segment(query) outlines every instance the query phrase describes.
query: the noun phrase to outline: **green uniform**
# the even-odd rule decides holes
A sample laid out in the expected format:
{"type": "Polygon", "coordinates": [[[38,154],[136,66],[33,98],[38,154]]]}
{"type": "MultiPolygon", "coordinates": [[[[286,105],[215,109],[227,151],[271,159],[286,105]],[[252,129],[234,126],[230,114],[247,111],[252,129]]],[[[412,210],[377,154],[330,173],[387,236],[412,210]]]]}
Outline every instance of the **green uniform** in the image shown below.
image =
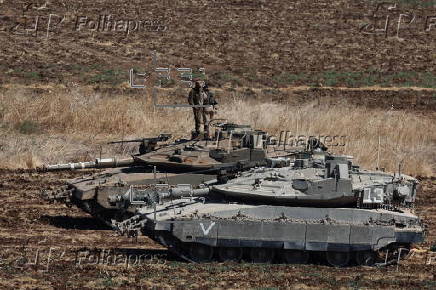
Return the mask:
{"type": "Polygon", "coordinates": [[[215,100],[214,96],[210,91],[206,91],[201,88],[193,88],[190,92],[188,97],[188,101],[190,105],[202,105],[208,107],[201,107],[199,108],[193,107],[193,111],[195,123],[195,132],[197,135],[201,134],[201,130],[202,126],[206,137],[209,137],[209,123],[214,117],[215,112],[214,111],[214,107],[217,103],[215,100]]]}
{"type": "MultiPolygon", "coordinates": [[[[205,114],[205,108],[199,107],[192,107],[193,111],[195,124],[195,132],[197,135],[201,134],[201,127],[203,127],[205,132],[208,132],[207,125],[208,120],[205,114]]],[[[200,89],[193,88],[190,92],[188,97],[188,101],[190,105],[204,105],[204,102],[207,97],[206,93],[200,88],[200,89]]]]}

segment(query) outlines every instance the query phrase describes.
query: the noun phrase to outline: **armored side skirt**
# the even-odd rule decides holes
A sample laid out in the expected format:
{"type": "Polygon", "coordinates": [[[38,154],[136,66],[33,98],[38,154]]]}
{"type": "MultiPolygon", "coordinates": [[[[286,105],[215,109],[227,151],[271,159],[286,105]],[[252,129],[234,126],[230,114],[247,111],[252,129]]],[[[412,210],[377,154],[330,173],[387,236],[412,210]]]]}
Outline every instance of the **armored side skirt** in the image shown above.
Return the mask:
{"type": "Polygon", "coordinates": [[[218,219],[212,220],[203,220],[171,221],[149,221],[148,228],[158,232],[165,232],[183,242],[194,242],[216,247],[248,247],[277,248],[316,251],[352,251],[377,250],[394,243],[402,243],[407,244],[421,242],[423,238],[422,229],[418,228],[399,229],[394,226],[363,225],[293,222],[277,222],[222,220],[218,219]]]}

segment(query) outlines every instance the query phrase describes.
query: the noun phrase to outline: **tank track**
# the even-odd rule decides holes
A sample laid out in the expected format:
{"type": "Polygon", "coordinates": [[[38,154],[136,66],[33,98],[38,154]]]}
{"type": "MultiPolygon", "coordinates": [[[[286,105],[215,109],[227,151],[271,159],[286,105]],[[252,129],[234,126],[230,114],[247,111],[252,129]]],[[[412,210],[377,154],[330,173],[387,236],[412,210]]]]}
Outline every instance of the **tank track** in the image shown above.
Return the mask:
{"type": "Polygon", "coordinates": [[[411,245],[407,244],[393,244],[378,251],[363,251],[341,252],[327,251],[329,252],[313,251],[290,250],[273,248],[223,247],[214,247],[199,243],[190,243],[182,242],[164,232],[160,233],[155,233],[154,240],[167,248],[172,253],[188,262],[197,263],[220,262],[240,262],[273,264],[324,264],[335,267],[360,266],[381,267],[396,264],[401,260],[406,258],[410,250],[411,245]]]}

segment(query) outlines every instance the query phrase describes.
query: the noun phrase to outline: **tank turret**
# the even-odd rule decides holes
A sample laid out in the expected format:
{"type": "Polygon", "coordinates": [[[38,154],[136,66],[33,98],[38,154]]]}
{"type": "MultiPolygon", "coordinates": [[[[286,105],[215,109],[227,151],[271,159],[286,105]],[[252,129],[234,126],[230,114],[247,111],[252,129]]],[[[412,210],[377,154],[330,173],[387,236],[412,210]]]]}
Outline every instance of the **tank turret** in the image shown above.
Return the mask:
{"type": "Polygon", "coordinates": [[[292,167],[278,168],[254,168],[241,174],[238,178],[231,180],[225,184],[213,186],[213,190],[227,196],[242,199],[251,199],[266,203],[286,204],[319,207],[335,207],[340,206],[369,207],[402,205],[406,206],[414,203],[418,181],[407,175],[395,175],[382,172],[362,170],[346,157],[340,156],[326,156],[325,160],[307,159],[299,159],[295,160],[292,167]]]}

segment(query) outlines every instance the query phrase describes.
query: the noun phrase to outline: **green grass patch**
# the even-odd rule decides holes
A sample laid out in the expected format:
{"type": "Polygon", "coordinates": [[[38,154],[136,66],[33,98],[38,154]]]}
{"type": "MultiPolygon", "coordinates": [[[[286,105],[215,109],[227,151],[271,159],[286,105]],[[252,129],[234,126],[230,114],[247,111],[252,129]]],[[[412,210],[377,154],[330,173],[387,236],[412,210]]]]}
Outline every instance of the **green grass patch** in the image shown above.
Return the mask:
{"type": "Polygon", "coordinates": [[[124,81],[128,80],[128,77],[126,72],[124,72],[117,70],[108,69],[108,70],[101,71],[87,78],[87,82],[90,84],[98,84],[103,83],[115,85],[122,83],[124,81]]]}
{"type": "Polygon", "coordinates": [[[160,80],[161,82],[161,87],[164,88],[172,88],[176,85],[177,81],[172,78],[168,79],[165,78],[160,80]]]}
{"type": "Polygon", "coordinates": [[[16,130],[23,134],[29,134],[27,135],[33,134],[37,134],[41,132],[41,129],[38,123],[31,120],[24,120],[16,125],[16,130]]]}
{"type": "Polygon", "coordinates": [[[224,85],[226,83],[230,83],[231,85],[240,86],[242,85],[242,83],[241,79],[237,76],[231,73],[227,72],[214,72],[210,77],[210,79],[214,81],[214,84],[220,85],[224,85]]]}
{"type": "Polygon", "coordinates": [[[273,77],[273,80],[276,84],[281,85],[296,85],[304,82],[308,79],[309,75],[302,73],[300,73],[296,74],[287,72],[283,72],[283,73],[273,77]]]}
{"type": "Polygon", "coordinates": [[[76,72],[90,72],[96,70],[101,71],[102,69],[102,67],[101,66],[97,64],[89,65],[90,66],[79,64],[73,64],[69,66],[69,68],[70,70],[76,72]]]}
{"type": "Polygon", "coordinates": [[[248,70],[243,73],[243,78],[249,81],[250,82],[259,82],[261,78],[257,75],[256,70],[252,68],[249,68],[248,70]]]}
{"type": "Polygon", "coordinates": [[[206,74],[200,71],[193,71],[192,74],[192,78],[194,79],[207,80],[207,78],[206,74]]]}
{"type": "Polygon", "coordinates": [[[433,73],[428,72],[423,74],[422,78],[424,86],[424,87],[429,88],[436,88],[436,75],[433,73]]]}
{"type": "Polygon", "coordinates": [[[101,285],[104,287],[115,287],[119,286],[119,284],[114,278],[111,274],[107,273],[100,273],[101,281],[101,285]]]}
{"type": "Polygon", "coordinates": [[[369,71],[355,72],[341,72],[337,71],[311,72],[295,74],[289,73],[283,73],[272,78],[273,82],[279,86],[287,86],[304,85],[316,87],[321,86],[319,85],[330,87],[349,87],[351,88],[377,86],[386,87],[391,87],[395,86],[400,87],[411,87],[413,86],[427,88],[436,88],[436,75],[431,72],[416,72],[412,71],[394,72],[382,72],[374,70],[367,70],[369,71]]]}
{"type": "Polygon", "coordinates": [[[39,80],[43,77],[42,76],[39,72],[35,72],[34,71],[30,72],[23,72],[23,77],[27,79],[38,80],[39,80]]]}

